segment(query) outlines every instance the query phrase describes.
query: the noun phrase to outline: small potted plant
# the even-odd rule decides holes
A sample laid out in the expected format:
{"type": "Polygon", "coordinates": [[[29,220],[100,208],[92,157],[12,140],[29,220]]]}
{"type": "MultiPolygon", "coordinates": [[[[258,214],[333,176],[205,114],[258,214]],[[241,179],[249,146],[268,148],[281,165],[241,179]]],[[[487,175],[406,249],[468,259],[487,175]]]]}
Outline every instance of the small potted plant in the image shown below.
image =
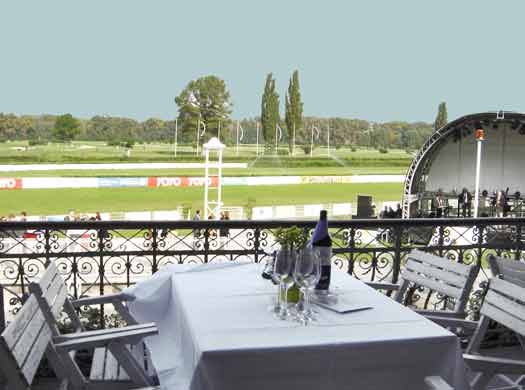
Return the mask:
{"type": "Polygon", "coordinates": [[[292,251],[296,251],[300,250],[304,248],[307,242],[307,238],[305,234],[304,230],[296,226],[293,226],[289,228],[278,228],[275,233],[275,239],[278,244],[280,244],[281,249],[286,249],[292,251]]]}
{"type": "MultiPolygon", "coordinates": [[[[278,228],[275,233],[275,240],[281,246],[278,252],[282,251],[286,251],[289,256],[296,257],[299,251],[305,247],[307,243],[307,237],[304,230],[296,226],[293,226],[289,228],[278,228]]],[[[298,287],[294,284],[287,289],[287,302],[292,303],[297,303],[300,299],[300,292],[298,287]]],[[[275,253],[277,257],[280,253],[275,253]]]]}

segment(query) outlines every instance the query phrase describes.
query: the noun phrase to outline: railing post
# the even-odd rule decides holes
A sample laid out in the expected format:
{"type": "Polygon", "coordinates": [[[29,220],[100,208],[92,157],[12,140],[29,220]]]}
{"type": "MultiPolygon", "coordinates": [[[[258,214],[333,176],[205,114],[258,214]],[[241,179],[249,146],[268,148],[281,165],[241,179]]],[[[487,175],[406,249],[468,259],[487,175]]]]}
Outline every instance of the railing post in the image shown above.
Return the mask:
{"type": "MultiPolygon", "coordinates": [[[[99,293],[101,296],[104,295],[105,290],[104,285],[105,270],[104,259],[104,234],[100,234],[100,230],[98,234],[99,241],[98,244],[99,268],[99,276],[100,280],[99,287],[99,293]]],[[[105,328],[105,313],[104,306],[102,303],[100,306],[100,319],[101,329],[105,328]]]]}
{"type": "Polygon", "coordinates": [[[0,285],[0,334],[4,331],[5,327],[5,321],[4,294],[4,290],[2,285],[0,285]]]}
{"type": "Polygon", "coordinates": [[[44,247],[45,252],[45,256],[46,262],[45,260],[45,265],[46,269],[49,265],[50,263],[50,253],[51,249],[50,240],[50,234],[49,229],[46,228],[44,231],[45,244],[44,247]]]}
{"type": "Polygon", "coordinates": [[[478,268],[481,268],[482,264],[483,246],[483,239],[485,228],[486,227],[482,225],[478,225],[478,229],[477,248],[477,264],[478,268]]]}
{"type": "Polygon", "coordinates": [[[355,237],[356,231],[355,233],[355,228],[351,227],[350,229],[349,227],[348,237],[348,241],[349,261],[348,274],[352,275],[354,271],[354,257],[355,241],[355,237]]]}
{"type": "Polygon", "coordinates": [[[443,257],[444,249],[443,250],[444,242],[444,237],[446,229],[447,228],[443,226],[439,226],[437,227],[438,229],[438,252],[440,257],[443,257]]]}
{"type": "Polygon", "coordinates": [[[260,230],[257,226],[254,231],[254,262],[257,263],[259,262],[259,249],[260,241],[259,243],[260,234],[260,230]]]}
{"type": "Polygon", "coordinates": [[[515,245],[516,243],[515,250],[515,260],[519,261],[521,258],[521,250],[523,242],[522,241],[523,237],[522,236],[522,225],[518,223],[515,227],[516,229],[516,240],[515,245]]]}
{"type": "Polygon", "coordinates": [[[209,244],[210,230],[212,230],[208,227],[209,228],[204,229],[204,247],[203,245],[204,253],[204,263],[208,263],[209,250],[210,242],[209,244]]]}
{"type": "Polygon", "coordinates": [[[395,238],[394,245],[394,261],[393,270],[392,283],[397,283],[399,278],[400,271],[401,265],[401,260],[402,238],[402,234],[403,226],[394,226],[394,234],[395,238]]]}
{"type": "Polygon", "coordinates": [[[158,271],[157,254],[158,245],[157,240],[157,230],[158,229],[154,228],[151,230],[152,238],[152,273],[156,273],[158,271]]]}

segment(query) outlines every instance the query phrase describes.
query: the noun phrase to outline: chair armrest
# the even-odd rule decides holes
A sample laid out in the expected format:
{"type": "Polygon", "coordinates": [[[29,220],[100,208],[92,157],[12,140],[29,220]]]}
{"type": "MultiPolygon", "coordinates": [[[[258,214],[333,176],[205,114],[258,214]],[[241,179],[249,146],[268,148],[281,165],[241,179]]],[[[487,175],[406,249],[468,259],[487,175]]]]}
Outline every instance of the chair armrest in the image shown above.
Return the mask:
{"type": "Polygon", "coordinates": [[[390,283],[376,282],[366,282],[367,285],[377,290],[383,290],[394,291],[399,289],[400,287],[399,285],[390,283]]]}
{"type": "Polygon", "coordinates": [[[420,314],[426,317],[431,317],[448,318],[455,319],[464,320],[466,316],[466,313],[461,313],[449,311],[431,310],[416,309],[415,311],[420,314]]]}
{"type": "Polygon", "coordinates": [[[437,376],[431,376],[425,378],[425,382],[428,387],[428,390],[453,390],[453,388],[444,380],[441,377],[437,376]]]}
{"type": "Polygon", "coordinates": [[[428,315],[426,318],[444,327],[454,327],[467,329],[471,329],[473,330],[477,328],[479,322],[473,321],[453,318],[447,317],[434,316],[428,315]]]}
{"type": "Polygon", "coordinates": [[[495,371],[499,373],[514,374],[518,374],[522,375],[525,370],[525,361],[516,360],[510,359],[468,354],[463,354],[464,359],[472,371],[495,371]]]}
{"type": "Polygon", "coordinates": [[[135,299],[133,296],[122,293],[118,293],[114,294],[108,294],[95,297],[90,297],[82,298],[70,301],[74,307],[86,306],[88,305],[103,304],[117,302],[128,301],[132,301],[135,299]]]}
{"type": "Polygon", "coordinates": [[[131,344],[136,344],[144,338],[148,336],[157,335],[158,331],[157,326],[153,323],[135,325],[119,328],[115,328],[83,332],[64,335],[53,338],[55,348],[59,350],[69,351],[87,348],[95,348],[107,345],[112,342],[119,341],[131,344]]]}

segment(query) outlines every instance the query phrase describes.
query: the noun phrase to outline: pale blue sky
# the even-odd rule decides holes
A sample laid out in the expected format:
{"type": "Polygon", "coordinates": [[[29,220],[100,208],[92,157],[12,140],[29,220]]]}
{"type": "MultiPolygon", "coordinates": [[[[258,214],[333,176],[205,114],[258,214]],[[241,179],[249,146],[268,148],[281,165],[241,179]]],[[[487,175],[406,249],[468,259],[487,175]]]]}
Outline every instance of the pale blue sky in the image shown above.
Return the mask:
{"type": "Polygon", "coordinates": [[[282,97],[293,69],[300,69],[305,115],[355,117],[376,121],[399,120],[433,121],[439,101],[447,101],[450,119],[469,113],[500,109],[525,111],[524,1],[515,0],[500,1],[478,0],[361,0],[357,1],[259,0],[188,1],[126,0],[50,0],[44,1],[0,0],[0,39],[2,54],[0,58],[0,111],[31,114],[69,112],[82,118],[98,114],[127,116],[142,120],[149,117],[173,118],[176,108],[172,100],[190,80],[210,73],[225,79],[232,96],[235,118],[258,115],[265,74],[272,71],[276,76],[282,97]]]}

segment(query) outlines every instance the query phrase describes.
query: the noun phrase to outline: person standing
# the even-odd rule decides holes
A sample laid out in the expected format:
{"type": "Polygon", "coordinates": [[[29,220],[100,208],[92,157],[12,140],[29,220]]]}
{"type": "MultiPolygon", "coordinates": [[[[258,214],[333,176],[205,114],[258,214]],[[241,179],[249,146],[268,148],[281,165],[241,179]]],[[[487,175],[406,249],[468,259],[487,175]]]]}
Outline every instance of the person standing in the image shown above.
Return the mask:
{"type": "Polygon", "coordinates": [[[494,200],[494,205],[495,209],[496,217],[500,218],[504,216],[505,209],[506,205],[506,201],[504,192],[502,190],[498,190],[496,193],[494,200]]]}
{"type": "MultiPolygon", "coordinates": [[[[226,247],[228,242],[229,236],[229,228],[227,227],[221,227],[220,231],[221,243],[221,247],[222,245],[225,249],[226,247]]],[[[225,221],[231,220],[230,219],[228,210],[224,212],[221,212],[221,215],[220,220],[225,221]]]]}
{"type": "Polygon", "coordinates": [[[462,217],[471,217],[472,196],[465,187],[463,189],[458,198],[459,210],[460,208],[461,212],[462,217]]]}
{"type": "Polygon", "coordinates": [[[380,216],[378,216],[382,219],[388,218],[388,207],[389,206],[385,205],[383,210],[380,212],[380,216]]]}
{"type": "Polygon", "coordinates": [[[397,203],[397,206],[395,212],[395,218],[402,218],[402,211],[400,203],[397,203]]]}
{"type": "Polygon", "coordinates": [[[446,207],[445,199],[441,190],[438,190],[438,191],[434,200],[436,212],[436,216],[437,218],[441,218],[444,216],[446,207]]]}
{"type": "MultiPolygon", "coordinates": [[[[198,245],[199,239],[201,234],[200,229],[193,229],[193,246],[195,249],[198,245]]],[[[197,210],[193,218],[193,221],[200,221],[201,219],[200,210],[197,210]]]]}

